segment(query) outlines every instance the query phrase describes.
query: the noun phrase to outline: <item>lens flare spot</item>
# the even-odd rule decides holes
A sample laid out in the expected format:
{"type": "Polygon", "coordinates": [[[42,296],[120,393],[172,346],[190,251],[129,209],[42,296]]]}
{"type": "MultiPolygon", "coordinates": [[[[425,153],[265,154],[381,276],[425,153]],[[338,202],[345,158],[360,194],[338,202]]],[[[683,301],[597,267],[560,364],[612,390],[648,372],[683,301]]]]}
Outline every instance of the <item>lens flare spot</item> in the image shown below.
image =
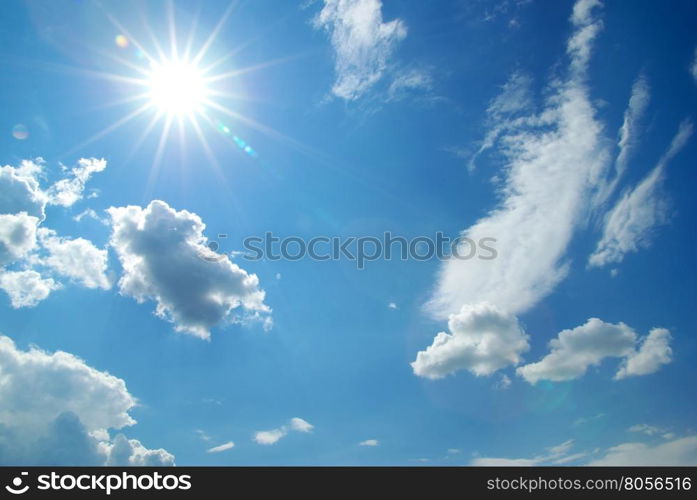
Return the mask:
{"type": "Polygon", "coordinates": [[[24,140],[28,138],[29,134],[28,128],[25,125],[21,124],[17,124],[13,127],[12,132],[12,134],[15,139],[20,140],[24,140]]]}
{"type": "Polygon", "coordinates": [[[124,35],[120,34],[115,37],[115,42],[118,47],[124,49],[128,47],[129,45],[129,41],[124,35]]]}

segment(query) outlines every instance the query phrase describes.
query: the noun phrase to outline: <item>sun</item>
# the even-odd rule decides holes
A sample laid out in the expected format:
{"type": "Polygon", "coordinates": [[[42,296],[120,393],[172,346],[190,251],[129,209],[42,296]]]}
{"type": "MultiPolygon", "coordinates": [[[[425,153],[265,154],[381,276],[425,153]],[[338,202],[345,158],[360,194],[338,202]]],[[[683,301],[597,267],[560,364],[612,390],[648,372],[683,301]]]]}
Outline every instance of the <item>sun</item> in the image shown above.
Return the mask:
{"type": "Polygon", "coordinates": [[[202,111],[210,93],[202,72],[194,63],[186,61],[165,60],[161,62],[151,64],[152,69],[147,78],[148,96],[150,103],[160,112],[171,115],[189,114],[202,111]]]}

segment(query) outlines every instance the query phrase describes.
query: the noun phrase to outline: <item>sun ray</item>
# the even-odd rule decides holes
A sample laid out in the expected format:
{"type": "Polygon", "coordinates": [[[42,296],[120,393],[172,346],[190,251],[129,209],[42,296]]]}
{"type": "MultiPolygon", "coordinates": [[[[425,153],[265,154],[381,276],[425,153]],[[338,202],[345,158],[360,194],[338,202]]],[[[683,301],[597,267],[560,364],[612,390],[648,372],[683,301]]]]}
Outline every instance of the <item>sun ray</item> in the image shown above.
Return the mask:
{"type": "Polygon", "coordinates": [[[167,20],[170,42],[170,57],[174,60],[179,60],[176,34],[176,25],[173,2],[172,0],[167,0],[166,4],[167,20]]]}
{"type": "Polygon", "coordinates": [[[165,123],[164,123],[158,144],[154,160],[151,167],[146,184],[146,194],[150,194],[159,173],[163,155],[168,141],[170,132],[174,117],[169,114],[165,119],[165,123]]]}
{"type": "Polygon", "coordinates": [[[193,65],[198,65],[205,56],[210,47],[218,35],[223,26],[231,14],[234,8],[237,4],[237,2],[233,1],[228,6],[217,24],[201,48],[192,60],[193,65]]]}
{"type": "Polygon", "coordinates": [[[79,150],[111,133],[143,113],[152,106],[150,103],[146,103],[130,113],[104,129],[102,131],[98,132],[89,138],[66,152],[63,156],[69,155],[79,150]]]}

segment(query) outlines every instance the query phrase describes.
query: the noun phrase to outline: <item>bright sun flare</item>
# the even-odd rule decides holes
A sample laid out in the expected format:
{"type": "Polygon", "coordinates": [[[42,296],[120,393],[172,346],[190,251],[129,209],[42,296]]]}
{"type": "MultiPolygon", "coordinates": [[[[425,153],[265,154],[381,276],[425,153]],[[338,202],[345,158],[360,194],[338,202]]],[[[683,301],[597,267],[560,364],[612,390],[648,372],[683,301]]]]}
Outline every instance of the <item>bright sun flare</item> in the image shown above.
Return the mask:
{"type": "Polygon", "coordinates": [[[192,63],[177,61],[166,61],[153,64],[148,81],[148,94],[150,101],[159,111],[169,114],[185,114],[200,111],[207,98],[208,91],[205,80],[200,70],[192,63]]]}

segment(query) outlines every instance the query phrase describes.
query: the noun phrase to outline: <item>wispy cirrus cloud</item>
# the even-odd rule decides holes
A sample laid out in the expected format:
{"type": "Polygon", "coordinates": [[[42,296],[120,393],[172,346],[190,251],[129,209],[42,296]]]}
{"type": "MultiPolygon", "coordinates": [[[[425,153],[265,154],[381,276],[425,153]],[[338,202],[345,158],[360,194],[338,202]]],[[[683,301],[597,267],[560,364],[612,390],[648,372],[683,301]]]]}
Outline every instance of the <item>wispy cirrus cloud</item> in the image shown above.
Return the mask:
{"type": "Polygon", "coordinates": [[[624,192],[611,210],[605,216],[602,236],[588,262],[590,267],[601,267],[608,264],[621,262],[627,253],[636,252],[641,248],[649,246],[656,227],[667,222],[669,218],[668,209],[668,201],[662,191],[666,168],[669,162],[685,145],[692,134],[693,128],[691,121],[685,120],[681,124],[668,149],[659,160],[657,165],[637,186],[624,192]]]}
{"type": "MultiPolygon", "coordinates": [[[[325,29],[329,34],[335,55],[335,64],[336,80],[331,91],[337,97],[350,101],[358,99],[364,95],[388,73],[391,57],[397,46],[407,36],[407,27],[401,19],[387,21],[383,20],[381,0],[324,0],[323,7],[313,20],[314,28],[325,29]]],[[[392,82],[389,92],[390,98],[396,98],[404,91],[415,88],[428,87],[430,83],[429,76],[423,72],[411,71],[399,75],[392,82]]]]}
{"type": "MultiPolygon", "coordinates": [[[[574,30],[567,43],[569,59],[566,78],[552,83],[550,96],[539,113],[523,114],[512,119],[502,117],[517,100],[511,97],[490,105],[493,135],[485,139],[484,150],[497,146],[497,151],[505,160],[502,200],[497,208],[463,232],[463,236],[477,240],[483,237],[497,238],[498,258],[477,265],[452,258],[442,265],[434,295],[427,307],[437,318],[444,318],[460,309],[462,305],[486,301],[510,313],[518,313],[526,310],[552,291],[568,272],[566,252],[576,228],[584,220],[594,187],[610,167],[610,157],[587,85],[586,71],[592,45],[603,23],[593,14],[599,2],[581,0],[576,4],[572,18],[574,30]]],[[[526,77],[514,78],[504,90],[504,95],[528,95],[526,77]]]]}

